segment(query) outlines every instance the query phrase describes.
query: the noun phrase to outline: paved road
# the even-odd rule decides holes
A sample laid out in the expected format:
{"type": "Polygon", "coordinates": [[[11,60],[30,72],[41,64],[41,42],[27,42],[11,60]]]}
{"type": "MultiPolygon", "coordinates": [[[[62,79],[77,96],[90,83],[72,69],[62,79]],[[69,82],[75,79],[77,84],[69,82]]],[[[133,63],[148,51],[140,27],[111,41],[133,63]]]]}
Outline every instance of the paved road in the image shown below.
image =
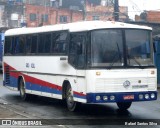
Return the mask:
{"type": "MultiPolygon", "coordinates": [[[[85,124],[88,122],[86,121],[91,121],[90,123],[92,124],[95,120],[86,120],[89,119],[104,119],[100,121],[102,122],[100,123],[105,124],[106,121],[115,123],[122,119],[136,119],[141,122],[141,119],[159,119],[160,121],[160,96],[159,96],[157,101],[147,102],[137,102],[132,104],[131,108],[127,111],[123,112],[119,110],[116,104],[107,104],[99,105],[101,104],[95,105],[90,104],[88,105],[82,105],[78,112],[69,112],[61,101],[53,99],[34,96],[28,101],[22,101],[19,96],[19,92],[12,91],[2,86],[2,75],[0,75],[0,104],[7,107],[8,108],[15,111],[21,115],[21,118],[29,118],[34,119],[32,118],[41,119],[55,119],[50,121],[54,122],[55,121],[56,124],[62,127],[68,127],[68,125],[61,126],[59,122],[67,121],[71,122],[70,118],[71,119],[75,119],[71,121],[74,123],[75,122],[79,124],[80,125],[76,125],[76,127],[97,127],[97,125],[88,125],[81,126],[81,124],[85,124]],[[63,120],[65,119],[70,119],[68,120],[63,120]],[[56,119],[61,119],[59,120],[55,120],[56,119]]],[[[69,125],[69,127],[75,127],[75,125],[69,125]]],[[[116,125],[116,127],[120,127],[124,127],[125,126],[120,126],[116,125]]],[[[101,124],[101,128],[106,126],[102,125],[101,124]]],[[[107,127],[115,127],[111,125],[107,127]]],[[[158,126],[152,126],[155,127],[160,127],[160,125],[158,126]]]]}

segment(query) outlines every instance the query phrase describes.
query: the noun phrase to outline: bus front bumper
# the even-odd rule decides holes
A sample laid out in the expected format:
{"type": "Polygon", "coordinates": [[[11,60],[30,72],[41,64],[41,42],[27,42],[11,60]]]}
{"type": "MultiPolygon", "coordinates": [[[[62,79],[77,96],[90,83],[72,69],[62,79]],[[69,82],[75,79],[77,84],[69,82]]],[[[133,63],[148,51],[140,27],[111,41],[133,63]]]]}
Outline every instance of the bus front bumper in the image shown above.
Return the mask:
{"type": "Polygon", "coordinates": [[[156,100],[157,98],[157,91],[150,91],[146,92],[131,92],[115,93],[88,93],[87,96],[87,103],[106,103],[121,102],[129,102],[144,101],[149,101],[156,100]]]}

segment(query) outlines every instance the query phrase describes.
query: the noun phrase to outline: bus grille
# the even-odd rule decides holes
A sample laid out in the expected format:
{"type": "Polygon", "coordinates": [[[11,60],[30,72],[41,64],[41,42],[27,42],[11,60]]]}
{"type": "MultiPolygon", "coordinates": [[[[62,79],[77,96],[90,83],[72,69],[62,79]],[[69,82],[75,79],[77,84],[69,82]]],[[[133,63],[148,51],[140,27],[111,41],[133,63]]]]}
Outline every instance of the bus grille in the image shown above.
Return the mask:
{"type": "Polygon", "coordinates": [[[106,91],[110,92],[115,91],[113,92],[124,91],[122,92],[129,91],[133,91],[138,90],[136,91],[144,90],[148,91],[149,90],[154,90],[156,87],[156,83],[155,78],[130,78],[126,79],[121,78],[119,79],[97,79],[95,83],[95,88],[97,92],[102,92],[106,91]],[[123,83],[127,80],[129,80],[131,82],[131,86],[129,88],[125,88],[123,85],[123,83]],[[149,86],[146,88],[132,88],[132,85],[147,85],[149,86]],[[140,84],[138,82],[139,79],[141,79],[142,83],[140,84]]]}
{"type": "Polygon", "coordinates": [[[8,85],[10,84],[10,75],[9,66],[5,66],[5,84],[8,85]]]}

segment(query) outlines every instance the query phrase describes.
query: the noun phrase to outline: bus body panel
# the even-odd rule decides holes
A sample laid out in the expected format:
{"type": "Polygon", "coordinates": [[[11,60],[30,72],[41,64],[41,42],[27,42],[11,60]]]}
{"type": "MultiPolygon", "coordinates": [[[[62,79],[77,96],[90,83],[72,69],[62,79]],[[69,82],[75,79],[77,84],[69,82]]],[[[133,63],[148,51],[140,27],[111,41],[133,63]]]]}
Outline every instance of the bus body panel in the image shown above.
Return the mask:
{"type": "Polygon", "coordinates": [[[4,58],[4,81],[5,85],[9,86],[10,87],[15,90],[17,90],[18,86],[18,78],[23,75],[25,82],[26,88],[26,92],[32,94],[39,95],[56,98],[61,99],[62,99],[62,87],[63,83],[66,79],[70,84],[73,90],[75,101],[84,102],[86,102],[86,91],[85,87],[86,83],[85,76],[82,76],[85,74],[84,71],[76,71],[72,66],[67,63],[67,61],[62,61],[61,62],[60,57],[18,57],[9,57],[9,56],[4,58]],[[6,73],[7,72],[5,68],[8,66],[9,68],[9,75],[10,73],[9,79],[9,83],[11,84],[7,84],[6,80],[8,79],[6,73]],[[18,58],[19,62],[17,63],[16,59],[17,60],[18,58]],[[58,64],[54,64],[57,63],[58,61],[58,64]]]}
{"type": "Polygon", "coordinates": [[[86,72],[87,82],[87,101],[90,103],[117,102],[125,102],[125,100],[123,100],[123,96],[132,96],[127,101],[131,100],[132,101],[142,101],[153,100],[152,98],[148,99],[139,99],[139,95],[143,95],[147,94],[151,95],[152,93],[156,95],[156,97],[153,99],[155,100],[157,96],[157,80],[156,81],[157,70],[153,68],[154,69],[123,69],[103,70],[90,70],[86,72]],[[115,96],[116,98],[117,99],[113,101],[109,100],[105,101],[106,100],[102,100],[103,96],[108,96],[106,97],[115,96]],[[96,101],[96,96],[100,96],[101,98],[101,100],[96,101]]]}
{"type": "Polygon", "coordinates": [[[88,81],[87,82],[88,85],[87,92],[126,92],[145,91],[156,91],[157,87],[156,85],[157,81],[156,79],[157,71],[156,69],[116,69],[112,70],[87,70],[86,76],[88,81]],[[130,86],[127,87],[126,88],[124,84],[126,80],[130,82],[130,86]],[[154,72],[154,74],[151,73],[154,72]],[[98,72],[98,76],[97,74],[98,72]]]}

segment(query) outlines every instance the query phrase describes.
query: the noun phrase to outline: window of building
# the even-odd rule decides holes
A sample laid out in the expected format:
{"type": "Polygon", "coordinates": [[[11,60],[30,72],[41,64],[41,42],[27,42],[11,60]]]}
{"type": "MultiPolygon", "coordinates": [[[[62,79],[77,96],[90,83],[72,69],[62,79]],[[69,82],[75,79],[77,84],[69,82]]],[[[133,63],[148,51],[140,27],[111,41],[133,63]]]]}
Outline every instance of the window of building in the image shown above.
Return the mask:
{"type": "Polygon", "coordinates": [[[48,14],[42,14],[41,19],[42,22],[48,22],[48,14]]]}
{"type": "Polygon", "coordinates": [[[30,15],[30,21],[36,21],[36,14],[32,13],[30,15]]]}
{"type": "Polygon", "coordinates": [[[60,23],[67,23],[67,16],[60,16],[60,23]]]}
{"type": "Polygon", "coordinates": [[[93,16],[93,20],[99,20],[99,16],[93,16]]]}

